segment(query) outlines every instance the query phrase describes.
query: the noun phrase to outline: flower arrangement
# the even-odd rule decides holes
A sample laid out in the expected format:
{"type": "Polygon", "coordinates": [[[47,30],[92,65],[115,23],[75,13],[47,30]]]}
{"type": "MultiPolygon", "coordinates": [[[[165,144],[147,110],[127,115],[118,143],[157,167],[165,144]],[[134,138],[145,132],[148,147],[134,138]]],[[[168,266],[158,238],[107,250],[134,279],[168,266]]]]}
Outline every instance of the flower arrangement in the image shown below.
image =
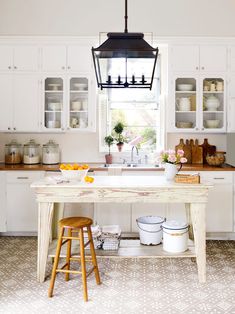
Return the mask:
{"type": "Polygon", "coordinates": [[[186,163],[187,161],[188,160],[184,157],[184,151],[182,150],[177,150],[177,152],[175,152],[175,150],[172,150],[171,149],[164,151],[160,152],[160,157],[159,155],[158,161],[161,163],[167,163],[177,165],[175,164],[186,163]]]}

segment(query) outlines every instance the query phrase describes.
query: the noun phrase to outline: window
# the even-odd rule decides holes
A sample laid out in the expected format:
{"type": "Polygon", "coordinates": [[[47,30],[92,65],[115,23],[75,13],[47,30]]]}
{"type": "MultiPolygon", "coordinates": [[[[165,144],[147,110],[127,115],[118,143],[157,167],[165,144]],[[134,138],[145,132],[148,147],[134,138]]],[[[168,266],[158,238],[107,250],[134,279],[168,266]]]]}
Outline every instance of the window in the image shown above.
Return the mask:
{"type": "MultiPolygon", "coordinates": [[[[151,152],[155,152],[159,145],[160,127],[160,107],[159,103],[160,99],[160,72],[159,59],[152,89],[153,90],[133,88],[121,89],[109,89],[100,92],[100,103],[99,101],[100,109],[100,138],[101,150],[104,151],[108,149],[104,147],[104,138],[106,135],[113,134],[113,129],[116,123],[121,122],[126,126],[123,133],[127,142],[125,145],[124,150],[130,150],[131,146],[127,143],[139,136],[143,137],[140,144],[140,149],[146,153],[151,152]]],[[[144,65],[140,64],[139,68],[141,69],[144,65]]]]}

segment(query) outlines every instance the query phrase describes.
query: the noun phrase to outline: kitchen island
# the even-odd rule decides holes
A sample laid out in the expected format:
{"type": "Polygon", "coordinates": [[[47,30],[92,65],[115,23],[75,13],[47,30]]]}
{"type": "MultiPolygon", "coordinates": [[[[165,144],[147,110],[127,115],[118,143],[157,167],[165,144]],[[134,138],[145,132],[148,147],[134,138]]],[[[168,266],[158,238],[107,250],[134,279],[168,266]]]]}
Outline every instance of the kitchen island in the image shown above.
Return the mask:
{"type": "MultiPolygon", "coordinates": [[[[113,203],[111,202],[120,203],[184,203],[192,219],[195,247],[195,254],[186,254],[185,257],[190,257],[195,256],[197,261],[199,282],[206,282],[206,253],[205,230],[205,210],[208,199],[208,192],[212,185],[201,184],[191,185],[174,183],[166,181],[164,177],[128,176],[130,177],[116,176],[98,176],[92,184],[81,182],[73,182],[56,184],[46,179],[33,183],[31,186],[35,191],[38,204],[38,246],[37,269],[37,278],[39,282],[44,282],[50,240],[52,219],[54,208],[54,203],[113,203]]],[[[168,254],[168,257],[184,257],[183,254],[168,254]]]]}

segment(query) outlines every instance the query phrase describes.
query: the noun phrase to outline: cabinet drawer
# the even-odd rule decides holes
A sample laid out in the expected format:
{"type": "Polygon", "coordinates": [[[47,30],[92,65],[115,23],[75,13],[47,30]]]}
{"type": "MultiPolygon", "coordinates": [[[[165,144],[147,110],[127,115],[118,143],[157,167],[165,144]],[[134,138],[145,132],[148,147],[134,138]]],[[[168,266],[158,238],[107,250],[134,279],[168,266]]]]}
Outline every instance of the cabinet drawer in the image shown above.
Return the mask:
{"type": "Polygon", "coordinates": [[[218,171],[216,172],[202,172],[200,173],[201,177],[201,181],[202,183],[207,182],[214,184],[232,184],[233,182],[233,174],[232,172],[228,172],[218,171]]]}
{"type": "Polygon", "coordinates": [[[6,179],[7,177],[7,183],[30,183],[34,181],[39,180],[42,176],[43,172],[39,171],[33,171],[35,172],[29,171],[8,171],[7,174],[6,179]]]}

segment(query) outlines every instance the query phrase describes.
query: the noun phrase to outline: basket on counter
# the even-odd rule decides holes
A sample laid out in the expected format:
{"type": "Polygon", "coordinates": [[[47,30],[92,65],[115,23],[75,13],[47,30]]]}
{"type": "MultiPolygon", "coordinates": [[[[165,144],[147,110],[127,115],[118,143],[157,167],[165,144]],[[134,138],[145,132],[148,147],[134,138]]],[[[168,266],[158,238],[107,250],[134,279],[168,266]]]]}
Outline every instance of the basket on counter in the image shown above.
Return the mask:
{"type": "Polygon", "coordinates": [[[206,156],[206,160],[208,164],[208,165],[213,166],[221,166],[225,161],[225,152],[221,151],[216,151],[214,155],[208,155],[206,156]]]}

